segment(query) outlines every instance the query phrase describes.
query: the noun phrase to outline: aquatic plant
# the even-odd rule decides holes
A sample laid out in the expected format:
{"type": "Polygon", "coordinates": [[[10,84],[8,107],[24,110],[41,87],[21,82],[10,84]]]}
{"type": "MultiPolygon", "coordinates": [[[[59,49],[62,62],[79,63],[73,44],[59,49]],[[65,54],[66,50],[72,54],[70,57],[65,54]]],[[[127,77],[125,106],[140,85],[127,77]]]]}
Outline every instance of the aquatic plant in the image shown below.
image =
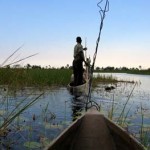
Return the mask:
{"type": "Polygon", "coordinates": [[[141,108],[140,106],[141,114],[141,122],[140,135],[140,141],[143,145],[149,149],[150,148],[149,145],[150,147],[149,142],[150,139],[148,135],[148,130],[144,130],[144,116],[142,104],[141,102],[141,108]]]}
{"type": "Polygon", "coordinates": [[[114,100],[114,93],[113,95],[113,100],[111,109],[108,113],[108,118],[111,120],[113,120],[114,110],[114,106],[115,108],[114,103],[115,105],[114,100]]]}
{"type": "Polygon", "coordinates": [[[36,98],[35,98],[30,101],[24,105],[22,107],[22,103],[29,97],[27,97],[19,102],[10,112],[6,111],[6,116],[5,114],[0,116],[0,117],[2,121],[1,125],[0,126],[0,136],[5,135],[6,135],[8,131],[8,127],[20,114],[34,104],[44,93],[39,94],[36,98]]]}
{"type": "MultiPolygon", "coordinates": [[[[127,116],[126,114],[126,118],[125,115],[125,110],[128,103],[130,99],[135,87],[137,84],[138,83],[135,83],[132,90],[131,91],[128,97],[127,98],[127,99],[124,105],[119,117],[118,118],[117,122],[119,125],[123,125],[123,123],[124,123],[127,116]]],[[[127,114],[130,112],[128,110],[127,114]]],[[[130,109],[129,108],[129,110],[130,110],[130,109]]]]}
{"type": "Polygon", "coordinates": [[[0,68],[0,85],[7,85],[11,87],[15,87],[15,88],[31,86],[41,87],[48,86],[65,86],[70,82],[70,78],[72,73],[72,70],[68,69],[37,69],[39,68],[34,69],[16,68],[0,68]],[[11,73],[11,77],[10,75],[11,73]]]}

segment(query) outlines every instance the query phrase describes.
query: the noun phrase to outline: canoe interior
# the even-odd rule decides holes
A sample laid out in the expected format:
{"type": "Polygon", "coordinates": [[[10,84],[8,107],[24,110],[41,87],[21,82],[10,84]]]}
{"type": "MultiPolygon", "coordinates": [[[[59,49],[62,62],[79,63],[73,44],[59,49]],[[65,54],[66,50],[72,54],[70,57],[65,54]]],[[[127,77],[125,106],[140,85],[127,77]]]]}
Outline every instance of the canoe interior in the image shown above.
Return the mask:
{"type": "Polygon", "coordinates": [[[79,119],[76,121],[58,137],[47,149],[50,150],[144,150],[144,148],[141,144],[122,129],[109,120],[105,118],[102,114],[95,112],[97,113],[87,113],[79,119]]]}

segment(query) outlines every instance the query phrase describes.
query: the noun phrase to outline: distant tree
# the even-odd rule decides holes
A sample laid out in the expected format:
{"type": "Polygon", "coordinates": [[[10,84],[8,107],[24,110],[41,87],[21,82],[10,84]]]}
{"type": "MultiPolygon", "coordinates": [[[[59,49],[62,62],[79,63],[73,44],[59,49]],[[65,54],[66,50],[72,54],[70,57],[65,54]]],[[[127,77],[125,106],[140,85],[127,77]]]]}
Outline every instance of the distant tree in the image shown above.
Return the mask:
{"type": "Polygon", "coordinates": [[[61,67],[60,68],[60,69],[64,69],[66,67],[63,66],[61,67]]]}
{"type": "Polygon", "coordinates": [[[96,67],[96,71],[99,71],[100,69],[100,67],[96,67]]]}
{"type": "Polygon", "coordinates": [[[125,71],[126,71],[130,70],[126,67],[122,67],[122,69],[120,70],[125,71]]]}
{"type": "Polygon", "coordinates": [[[28,63],[26,66],[27,69],[30,69],[31,67],[30,63],[29,65],[28,63]]]}
{"type": "Polygon", "coordinates": [[[65,68],[69,69],[67,68],[69,68],[69,64],[67,64],[65,68]]]}
{"type": "Polygon", "coordinates": [[[107,66],[109,67],[104,68],[104,71],[114,71],[114,67],[113,67],[107,66]]]}
{"type": "Polygon", "coordinates": [[[34,65],[33,64],[32,69],[41,69],[41,66],[34,65]]]}
{"type": "Polygon", "coordinates": [[[69,66],[69,69],[73,69],[73,66],[69,66]]]}
{"type": "Polygon", "coordinates": [[[7,65],[6,68],[9,69],[10,69],[10,65],[7,65]]]}
{"type": "Polygon", "coordinates": [[[115,69],[116,71],[120,70],[120,69],[116,67],[115,69]]]}
{"type": "Polygon", "coordinates": [[[137,70],[134,68],[134,67],[130,69],[132,70],[137,70]]]}

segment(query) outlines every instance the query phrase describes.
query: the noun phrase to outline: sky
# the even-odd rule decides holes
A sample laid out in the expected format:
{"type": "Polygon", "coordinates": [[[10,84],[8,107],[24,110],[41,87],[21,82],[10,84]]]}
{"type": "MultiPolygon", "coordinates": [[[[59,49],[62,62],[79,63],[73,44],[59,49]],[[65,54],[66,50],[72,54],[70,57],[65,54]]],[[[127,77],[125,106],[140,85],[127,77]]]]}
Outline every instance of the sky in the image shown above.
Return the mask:
{"type": "MultiPolygon", "coordinates": [[[[9,59],[6,64],[26,57],[38,53],[38,54],[19,63],[23,65],[29,64],[34,65],[49,66],[57,67],[66,66],[67,64],[72,65],[74,47],[76,43],[76,37],[81,35],[82,41],[82,45],[88,47],[87,56],[93,58],[96,46],[96,41],[98,36],[100,21],[99,9],[97,6],[98,0],[0,0],[0,65],[18,48],[21,46],[23,47],[9,59]]],[[[95,66],[102,67],[112,66],[115,67],[128,67],[130,68],[135,67],[150,68],[150,26],[150,0],[109,0],[109,10],[106,14],[101,35],[95,66]]],[[[103,0],[104,4],[105,0],[103,0]]]]}

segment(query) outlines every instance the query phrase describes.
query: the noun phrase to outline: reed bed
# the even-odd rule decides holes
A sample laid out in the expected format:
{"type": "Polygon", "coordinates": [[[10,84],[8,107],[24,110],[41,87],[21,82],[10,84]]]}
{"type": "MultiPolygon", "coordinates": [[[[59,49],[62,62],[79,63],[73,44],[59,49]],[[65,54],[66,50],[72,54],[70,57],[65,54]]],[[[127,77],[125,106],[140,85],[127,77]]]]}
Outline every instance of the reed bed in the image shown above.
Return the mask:
{"type": "Polygon", "coordinates": [[[7,85],[15,87],[20,87],[37,86],[50,86],[57,85],[57,86],[61,85],[65,85],[69,83],[70,82],[70,78],[72,73],[72,70],[68,69],[34,69],[16,68],[12,69],[8,68],[1,68],[0,71],[0,85],[7,85]]]}
{"type": "Polygon", "coordinates": [[[97,82],[102,82],[105,83],[103,82],[108,83],[115,83],[119,81],[114,77],[111,75],[110,76],[100,75],[98,73],[98,75],[94,77],[93,81],[93,85],[97,84],[97,82]]]}
{"type": "MultiPolygon", "coordinates": [[[[0,85],[7,85],[14,88],[21,87],[28,87],[35,86],[39,87],[52,86],[65,86],[70,82],[71,76],[71,74],[74,72],[70,69],[44,69],[36,68],[32,69],[20,68],[0,68],[0,85]]],[[[98,83],[103,82],[108,83],[112,82],[114,83],[119,81],[115,78],[111,76],[108,77],[99,75],[97,76],[95,76],[93,80],[93,86],[96,86],[98,83]]],[[[121,82],[123,82],[122,80],[121,82]]]]}
{"type": "Polygon", "coordinates": [[[97,74],[99,75],[95,76],[94,75],[93,84],[94,87],[98,85],[97,84],[101,83],[102,84],[117,84],[118,82],[123,83],[134,83],[134,81],[120,80],[119,80],[115,77],[111,75],[110,76],[104,75],[97,74]]]}

